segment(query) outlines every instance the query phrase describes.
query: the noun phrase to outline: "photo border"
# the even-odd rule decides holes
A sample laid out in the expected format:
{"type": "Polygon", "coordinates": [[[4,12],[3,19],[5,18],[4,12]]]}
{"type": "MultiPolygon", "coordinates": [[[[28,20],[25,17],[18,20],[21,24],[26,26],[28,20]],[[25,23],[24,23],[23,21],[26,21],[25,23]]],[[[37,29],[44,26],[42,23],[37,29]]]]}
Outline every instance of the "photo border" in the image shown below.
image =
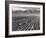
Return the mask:
{"type": "Polygon", "coordinates": [[[45,3],[39,2],[31,2],[19,1],[5,1],[5,37],[18,37],[29,36],[36,36],[45,35],[45,3]],[[32,34],[28,34],[18,35],[9,35],[9,22],[8,24],[9,20],[9,4],[14,4],[17,3],[28,4],[39,5],[43,5],[43,33],[32,34]]]}

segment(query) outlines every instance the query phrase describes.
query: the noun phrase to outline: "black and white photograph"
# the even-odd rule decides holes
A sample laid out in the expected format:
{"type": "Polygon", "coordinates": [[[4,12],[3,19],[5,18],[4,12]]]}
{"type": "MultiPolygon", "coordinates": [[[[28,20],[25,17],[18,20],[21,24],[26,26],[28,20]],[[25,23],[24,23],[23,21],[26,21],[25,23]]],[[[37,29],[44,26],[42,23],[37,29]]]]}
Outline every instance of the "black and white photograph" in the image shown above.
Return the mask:
{"type": "Polygon", "coordinates": [[[36,30],[40,30],[40,8],[36,7],[25,7],[17,6],[13,6],[12,9],[12,31],[27,31],[36,30]]]}
{"type": "Polygon", "coordinates": [[[38,3],[36,4],[37,3],[33,4],[34,3],[30,4],[28,3],[30,2],[26,3],[27,2],[23,3],[22,2],[20,3],[12,3],[14,4],[10,3],[9,6],[8,13],[9,11],[8,19],[9,17],[8,24],[8,33],[10,34],[7,34],[12,36],[13,35],[29,35],[27,34],[32,35],[30,34],[34,35],[32,34],[37,35],[37,34],[40,35],[44,34],[43,31],[44,33],[44,28],[43,21],[44,23],[43,14],[44,10],[43,12],[44,7],[43,9],[43,4],[38,3]]]}

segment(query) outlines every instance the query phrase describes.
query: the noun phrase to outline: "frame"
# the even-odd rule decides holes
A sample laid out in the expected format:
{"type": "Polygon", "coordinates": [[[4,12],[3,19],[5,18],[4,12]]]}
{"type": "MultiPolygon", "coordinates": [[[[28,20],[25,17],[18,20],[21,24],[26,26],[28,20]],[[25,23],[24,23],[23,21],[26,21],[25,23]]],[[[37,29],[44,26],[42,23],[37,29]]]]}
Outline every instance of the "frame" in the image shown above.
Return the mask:
{"type": "MultiPolygon", "coordinates": [[[[41,2],[24,2],[24,1],[5,1],[5,35],[6,37],[38,36],[39,35],[40,36],[40,35],[45,35],[45,3],[41,3],[41,2]],[[32,25],[32,23],[34,23],[38,21],[38,22],[40,26],[37,26],[37,28],[35,26],[33,26],[34,24],[32,25]],[[30,18],[32,18],[32,19],[37,19],[34,21],[33,22],[31,21],[32,23],[29,22],[29,23],[27,23],[27,19],[29,21],[30,18]],[[27,23],[27,25],[30,25],[28,28],[25,24],[25,23],[27,23]],[[21,19],[21,21],[20,20],[19,21],[17,20],[17,17],[18,19],[21,19]],[[22,24],[24,24],[25,26],[22,27],[22,24]],[[20,25],[21,27],[17,26],[20,25]],[[27,27],[28,29],[26,29],[26,27],[27,27]],[[21,17],[22,15],[23,17],[21,17]],[[30,18],[28,16],[30,16],[30,18]],[[26,19],[26,21],[24,19],[26,19]],[[25,22],[23,23],[23,21],[25,22]],[[18,27],[17,29],[16,27],[18,27]],[[22,28],[24,29],[22,30],[22,28]],[[25,10],[27,10],[25,11],[25,10]],[[30,14],[30,13],[32,13],[30,14]],[[27,16],[25,17],[25,16],[27,16]],[[16,17],[14,18],[14,17],[16,17]],[[38,20],[36,21],[36,20],[38,20]],[[13,25],[15,25],[13,26],[13,25]],[[29,28],[31,28],[29,29],[29,28]],[[19,16],[20,16],[20,17],[19,16]],[[19,17],[19,18],[18,17],[19,17]],[[23,18],[23,19],[22,18],[23,18]],[[23,21],[22,20],[23,20],[23,21]],[[15,23],[14,23],[15,22],[15,23]],[[19,22],[19,23],[18,22],[19,22]],[[22,23],[21,23],[22,22],[22,23]],[[30,25],[31,24],[31,25],[30,25]],[[31,25],[32,25],[32,26],[31,25]],[[26,27],[25,27],[26,26],[26,27]],[[30,26],[31,26],[31,27],[30,26]],[[22,27],[22,28],[21,27],[22,27]],[[25,27],[25,28],[24,28],[25,27]],[[21,29],[20,29],[21,28],[21,29]],[[34,29],[35,28],[35,29],[34,29]],[[19,29],[19,30],[18,29],[19,29]]],[[[36,24],[37,25],[37,24],[36,24]]]]}

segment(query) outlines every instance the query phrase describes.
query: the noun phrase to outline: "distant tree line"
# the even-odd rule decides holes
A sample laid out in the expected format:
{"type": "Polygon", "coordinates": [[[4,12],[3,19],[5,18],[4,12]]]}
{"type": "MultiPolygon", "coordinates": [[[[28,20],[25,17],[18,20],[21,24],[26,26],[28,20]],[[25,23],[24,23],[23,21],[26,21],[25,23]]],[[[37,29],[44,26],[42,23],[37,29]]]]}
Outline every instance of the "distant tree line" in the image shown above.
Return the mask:
{"type": "Polygon", "coordinates": [[[38,10],[14,10],[16,11],[12,11],[12,13],[40,13],[40,11],[38,10]]]}

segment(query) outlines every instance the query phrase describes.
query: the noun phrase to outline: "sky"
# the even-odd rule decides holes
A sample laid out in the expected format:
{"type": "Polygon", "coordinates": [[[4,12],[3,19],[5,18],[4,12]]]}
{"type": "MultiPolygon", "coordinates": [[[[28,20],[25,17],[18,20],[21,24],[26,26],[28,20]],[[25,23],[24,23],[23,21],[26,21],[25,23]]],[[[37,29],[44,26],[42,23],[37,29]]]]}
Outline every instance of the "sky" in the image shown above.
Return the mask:
{"type": "Polygon", "coordinates": [[[39,11],[40,9],[41,8],[31,7],[23,7],[16,6],[12,7],[13,12],[14,11],[19,10],[35,10],[39,11]]]}

